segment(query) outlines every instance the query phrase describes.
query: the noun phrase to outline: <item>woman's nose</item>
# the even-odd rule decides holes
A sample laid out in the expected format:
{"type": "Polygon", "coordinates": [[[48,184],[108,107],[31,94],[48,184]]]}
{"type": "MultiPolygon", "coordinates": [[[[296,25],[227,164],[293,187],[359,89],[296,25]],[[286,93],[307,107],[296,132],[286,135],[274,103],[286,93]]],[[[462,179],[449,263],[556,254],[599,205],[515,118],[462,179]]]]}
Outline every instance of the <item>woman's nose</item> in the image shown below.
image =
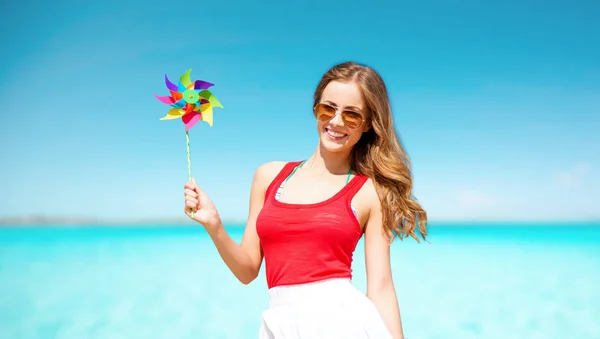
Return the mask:
{"type": "Polygon", "coordinates": [[[343,120],[340,113],[338,112],[337,112],[334,117],[330,120],[330,122],[332,125],[343,126],[344,124],[343,120]]]}

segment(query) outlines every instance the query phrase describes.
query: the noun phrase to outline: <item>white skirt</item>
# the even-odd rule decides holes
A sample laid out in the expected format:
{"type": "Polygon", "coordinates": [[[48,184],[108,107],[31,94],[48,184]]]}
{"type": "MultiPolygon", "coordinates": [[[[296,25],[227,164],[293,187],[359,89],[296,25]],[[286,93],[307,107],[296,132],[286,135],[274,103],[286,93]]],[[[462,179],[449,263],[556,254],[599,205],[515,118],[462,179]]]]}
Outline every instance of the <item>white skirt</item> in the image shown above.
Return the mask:
{"type": "Polygon", "coordinates": [[[273,287],[269,291],[270,307],[262,313],[262,322],[259,332],[259,339],[365,339],[369,338],[384,339],[393,339],[376,307],[363,293],[354,287],[349,279],[329,279],[322,281],[305,284],[273,287]]]}

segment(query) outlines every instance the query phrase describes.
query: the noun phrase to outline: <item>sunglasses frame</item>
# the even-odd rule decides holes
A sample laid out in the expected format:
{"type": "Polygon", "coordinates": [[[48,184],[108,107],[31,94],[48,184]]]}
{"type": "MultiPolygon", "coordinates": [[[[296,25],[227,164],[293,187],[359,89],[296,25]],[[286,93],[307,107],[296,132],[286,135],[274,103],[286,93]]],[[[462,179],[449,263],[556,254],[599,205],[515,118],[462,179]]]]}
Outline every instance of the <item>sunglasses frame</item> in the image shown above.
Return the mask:
{"type": "Polygon", "coordinates": [[[313,113],[315,117],[318,120],[323,122],[327,122],[334,118],[336,115],[340,115],[345,126],[351,130],[355,130],[360,128],[364,125],[366,121],[365,117],[361,113],[350,110],[341,110],[338,108],[330,104],[320,102],[313,107],[313,113]],[[358,114],[361,118],[361,122],[358,126],[353,128],[348,126],[344,118],[344,113],[346,112],[350,112],[354,114],[358,114]],[[319,115],[317,115],[317,108],[320,106],[324,106],[329,107],[335,110],[336,113],[329,119],[325,120],[323,120],[319,119],[319,115]]]}

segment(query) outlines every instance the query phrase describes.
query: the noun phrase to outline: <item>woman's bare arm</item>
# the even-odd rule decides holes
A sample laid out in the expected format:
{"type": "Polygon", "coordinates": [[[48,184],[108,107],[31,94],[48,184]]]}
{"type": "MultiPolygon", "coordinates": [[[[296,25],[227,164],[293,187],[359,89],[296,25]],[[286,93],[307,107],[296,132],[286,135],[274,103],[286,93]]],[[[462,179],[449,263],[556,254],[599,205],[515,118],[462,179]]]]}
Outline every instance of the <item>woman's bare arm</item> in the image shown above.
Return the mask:
{"type": "Polygon", "coordinates": [[[388,329],[392,334],[394,339],[404,339],[403,331],[399,307],[392,277],[392,273],[390,259],[390,245],[383,230],[381,204],[374,187],[370,184],[367,190],[372,204],[368,220],[365,229],[365,254],[367,278],[367,296],[372,301],[379,311],[388,329]]]}
{"type": "Polygon", "coordinates": [[[241,244],[236,243],[227,232],[220,219],[215,227],[207,228],[208,232],[216,247],[221,257],[225,263],[240,282],[248,284],[254,280],[258,275],[262,263],[263,255],[256,229],[256,220],[264,204],[265,193],[266,189],[276,175],[283,166],[283,162],[274,161],[259,166],[255,172],[252,183],[250,195],[249,210],[249,214],[241,244]]]}

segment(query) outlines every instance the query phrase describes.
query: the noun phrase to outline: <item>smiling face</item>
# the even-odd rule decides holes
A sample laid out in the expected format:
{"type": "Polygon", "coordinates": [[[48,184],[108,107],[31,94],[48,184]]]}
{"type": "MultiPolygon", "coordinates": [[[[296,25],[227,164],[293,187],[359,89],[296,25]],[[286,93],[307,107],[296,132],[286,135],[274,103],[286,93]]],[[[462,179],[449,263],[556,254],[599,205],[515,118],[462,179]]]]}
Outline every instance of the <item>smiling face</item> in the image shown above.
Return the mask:
{"type": "Polygon", "coordinates": [[[322,145],[326,150],[331,152],[350,151],[355,144],[360,140],[362,133],[368,130],[366,107],[362,94],[358,86],[353,82],[345,82],[331,81],[325,88],[322,93],[319,103],[327,105],[318,107],[315,113],[337,110],[336,115],[328,121],[324,121],[317,119],[317,126],[320,137],[320,141],[322,145]],[[357,127],[352,124],[360,121],[362,117],[363,123],[357,127]],[[342,117],[346,114],[346,123],[342,117]]]}

